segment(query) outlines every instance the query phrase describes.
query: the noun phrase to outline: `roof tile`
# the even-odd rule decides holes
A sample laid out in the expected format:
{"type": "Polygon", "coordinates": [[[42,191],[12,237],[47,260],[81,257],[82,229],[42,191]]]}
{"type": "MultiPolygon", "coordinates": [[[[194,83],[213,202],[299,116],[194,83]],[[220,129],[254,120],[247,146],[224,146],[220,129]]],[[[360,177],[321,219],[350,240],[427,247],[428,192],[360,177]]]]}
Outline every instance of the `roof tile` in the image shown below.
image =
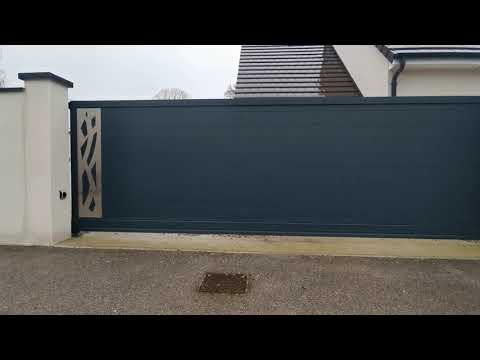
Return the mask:
{"type": "Polygon", "coordinates": [[[236,92],[235,98],[256,97],[296,97],[361,96],[360,92],[332,46],[327,45],[294,46],[286,45],[242,45],[236,92]]]}

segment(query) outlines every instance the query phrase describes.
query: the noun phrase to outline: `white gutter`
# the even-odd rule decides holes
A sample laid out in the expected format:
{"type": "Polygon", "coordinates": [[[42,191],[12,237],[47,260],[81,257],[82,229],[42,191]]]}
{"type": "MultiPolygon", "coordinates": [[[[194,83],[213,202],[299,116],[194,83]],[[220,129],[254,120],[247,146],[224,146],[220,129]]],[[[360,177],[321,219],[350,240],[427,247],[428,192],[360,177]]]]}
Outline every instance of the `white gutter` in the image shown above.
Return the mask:
{"type": "Polygon", "coordinates": [[[480,60],[474,59],[413,59],[409,59],[406,66],[405,71],[413,71],[444,70],[464,70],[471,71],[480,70],[480,60]]]}

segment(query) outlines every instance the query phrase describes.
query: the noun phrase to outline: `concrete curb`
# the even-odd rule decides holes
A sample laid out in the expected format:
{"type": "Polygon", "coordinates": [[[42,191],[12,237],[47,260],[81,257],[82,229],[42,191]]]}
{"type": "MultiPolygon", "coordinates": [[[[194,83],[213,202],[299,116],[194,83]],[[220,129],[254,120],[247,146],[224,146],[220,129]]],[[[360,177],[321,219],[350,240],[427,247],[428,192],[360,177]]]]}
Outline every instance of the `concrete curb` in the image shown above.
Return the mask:
{"type": "Polygon", "coordinates": [[[339,256],[394,258],[436,259],[475,260],[480,260],[480,241],[416,239],[370,238],[314,237],[288,236],[271,236],[211,235],[171,234],[118,233],[86,233],[80,237],[67,240],[56,245],[57,247],[74,248],[112,249],[162,251],[177,251],[250,254],[275,255],[339,256]]]}

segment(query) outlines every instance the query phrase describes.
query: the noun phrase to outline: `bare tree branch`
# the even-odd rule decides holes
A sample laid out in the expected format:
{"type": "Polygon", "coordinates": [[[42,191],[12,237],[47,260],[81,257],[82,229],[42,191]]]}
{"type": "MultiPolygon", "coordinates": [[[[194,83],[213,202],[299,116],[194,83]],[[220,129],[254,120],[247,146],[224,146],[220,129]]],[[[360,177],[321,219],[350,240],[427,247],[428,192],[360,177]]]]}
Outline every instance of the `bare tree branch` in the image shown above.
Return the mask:
{"type": "Polygon", "coordinates": [[[162,89],[155,95],[154,99],[157,100],[178,100],[189,99],[191,98],[189,94],[185,91],[181,89],[175,88],[164,88],[166,89],[162,89]]]}
{"type": "Polygon", "coordinates": [[[233,99],[235,96],[235,92],[236,84],[230,84],[224,94],[224,97],[227,99],[233,99]]]}

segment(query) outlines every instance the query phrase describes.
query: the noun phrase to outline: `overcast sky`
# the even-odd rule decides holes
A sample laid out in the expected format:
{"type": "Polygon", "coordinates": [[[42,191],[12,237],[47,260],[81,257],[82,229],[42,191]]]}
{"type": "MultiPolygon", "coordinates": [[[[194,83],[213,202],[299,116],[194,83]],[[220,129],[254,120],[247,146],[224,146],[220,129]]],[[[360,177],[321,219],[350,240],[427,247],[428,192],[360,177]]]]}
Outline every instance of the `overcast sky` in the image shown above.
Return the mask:
{"type": "Polygon", "coordinates": [[[229,84],[236,81],[240,52],[240,45],[178,45],[159,45],[155,46],[3,46],[3,60],[0,65],[7,73],[6,87],[23,86],[23,82],[16,77],[19,72],[38,72],[49,71],[74,82],[74,88],[69,91],[70,99],[82,100],[151,99],[162,88],[177,87],[186,90],[194,99],[209,99],[222,98],[229,84]]]}

